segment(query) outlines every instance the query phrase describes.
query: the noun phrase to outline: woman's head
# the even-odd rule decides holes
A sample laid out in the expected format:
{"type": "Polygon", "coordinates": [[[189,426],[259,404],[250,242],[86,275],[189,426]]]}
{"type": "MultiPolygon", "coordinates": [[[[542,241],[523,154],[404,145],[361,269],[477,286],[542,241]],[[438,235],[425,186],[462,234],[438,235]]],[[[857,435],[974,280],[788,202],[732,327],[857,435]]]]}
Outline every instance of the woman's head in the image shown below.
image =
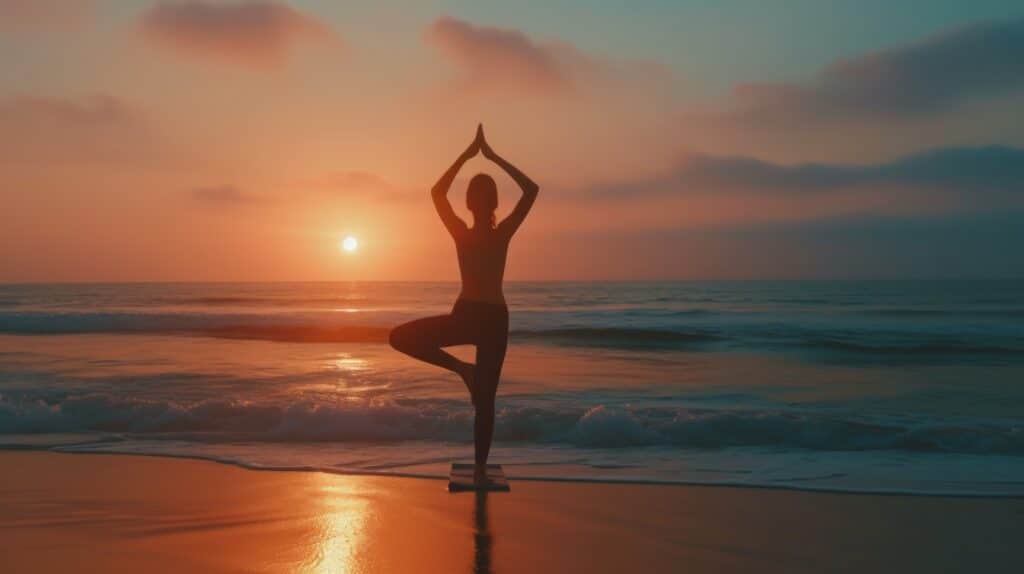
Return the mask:
{"type": "Polygon", "coordinates": [[[468,186],[466,199],[467,207],[474,215],[479,220],[490,220],[493,226],[494,220],[494,213],[497,208],[498,202],[498,198],[496,184],[492,177],[483,173],[479,173],[471,179],[468,186]]]}

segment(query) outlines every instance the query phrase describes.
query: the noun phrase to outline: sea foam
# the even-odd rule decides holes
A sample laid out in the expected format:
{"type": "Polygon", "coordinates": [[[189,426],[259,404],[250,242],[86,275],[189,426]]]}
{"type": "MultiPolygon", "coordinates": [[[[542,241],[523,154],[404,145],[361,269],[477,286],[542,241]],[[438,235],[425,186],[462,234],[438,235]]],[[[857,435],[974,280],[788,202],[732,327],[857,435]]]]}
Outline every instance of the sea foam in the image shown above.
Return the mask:
{"type": "MultiPolygon", "coordinates": [[[[676,448],[709,449],[743,446],[772,446],[820,451],[894,450],[978,454],[1024,454],[1024,427],[1012,423],[985,421],[950,423],[939,420],[866,418],[797,410],[751,410],[663,407],[634,408],[599,405],[589,407],[516,405],[512,400],[497,412],[496,441],[513,443],[558,444],[592,448],[667,446],[676,448]]],[[[95,393],[48,400],[0,396],[0,434],[92,432],[115,432],[157,439],[196,440],[207,442],[255,441],[289,442],[354,441],[402,442],[410,440],[463,441],[472,436],[473,411],[460,401],[403,399],[399,400],[346,401],[330,404],[301,401],[282,405],[208,399],[190,404],[130,398],[95,393]]]]}

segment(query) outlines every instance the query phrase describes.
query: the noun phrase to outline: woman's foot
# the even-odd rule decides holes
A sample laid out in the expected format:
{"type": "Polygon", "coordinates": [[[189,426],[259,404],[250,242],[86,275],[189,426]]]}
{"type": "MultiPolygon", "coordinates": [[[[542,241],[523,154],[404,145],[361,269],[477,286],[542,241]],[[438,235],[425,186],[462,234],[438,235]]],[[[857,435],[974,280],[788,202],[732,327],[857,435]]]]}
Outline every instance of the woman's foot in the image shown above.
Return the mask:
{"type": "Polygon", "coordinates": [[[486,488],[491,482],[487,475],[487,470],[486,465],[474,465],[474,484],[478,487],[482,487],[486,488]]]}
{"type": "Polygon", "coordinates": [[[476,389],[474,377],[475,370],[475,366],[474,364],[462,362],[457,371],[470,394],[471,400],[474,405],[476,404],[476,389]]]}

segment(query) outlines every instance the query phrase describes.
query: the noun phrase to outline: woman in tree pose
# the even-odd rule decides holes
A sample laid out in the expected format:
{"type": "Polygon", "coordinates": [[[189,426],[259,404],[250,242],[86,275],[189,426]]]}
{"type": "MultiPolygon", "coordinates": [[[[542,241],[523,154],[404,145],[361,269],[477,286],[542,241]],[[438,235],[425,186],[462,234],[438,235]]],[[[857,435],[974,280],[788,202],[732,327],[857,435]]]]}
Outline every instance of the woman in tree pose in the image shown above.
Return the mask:
{"type": "Polygon", "coordinates": [[[473,141],[432,188],[432,198],[440,218],[455,241],[462,283],[460,294],[450,314],[415,320],[397,327],[390,333],[390,343],[397,350],[423,361],[457,373],[466,385],[476,412],[474,427],[475,458],[474,481],[481,485],[486,484],[486,466],[494,429],[496,392],[506,351],[508,334],[508,309],[504,299],[502,285],[508,247],[511,239],[530,211],[539,191],[537,184],[491,149],[480,125],[473,141]],[[463,164],[479,153],[505,170],[522,190],[522,196],[510,215],[498,224],[495,219],[498,198],[496,184],[490,176],[482,173],[475,175],[468,184],[466,202],[474,220],[471,228],[455,214],[447,196],[452,183],[463,164]],[[476,346],[476,363],[472,364],[461,361],[445,351],[444,347],[469,344],[476,346]]]}

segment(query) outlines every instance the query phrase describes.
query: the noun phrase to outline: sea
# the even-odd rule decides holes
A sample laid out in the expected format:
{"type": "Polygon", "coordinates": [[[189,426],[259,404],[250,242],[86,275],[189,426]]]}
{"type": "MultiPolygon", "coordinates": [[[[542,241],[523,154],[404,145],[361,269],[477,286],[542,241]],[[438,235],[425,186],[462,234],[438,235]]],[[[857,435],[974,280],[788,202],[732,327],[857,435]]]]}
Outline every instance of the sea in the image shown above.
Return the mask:
{"type": "MultiPolygon", "coordinates": [[[[510,479],[719,485],[832,491],[967,496],[1024,496],[1024,281],[934,281],[510,282],[505,287],[511,314],[510,345],[500,385],[493,462],[502,464],[510,479]]],[[[388,329],[412,318],[447,313],[460,291],[457,283],[391,282],[309,283],[0,284],[0,448],[201,458],[257,469],[433,477],[445,477],[452,462],[471,462],[473,409],[457,376],[401,355],[387,345],[388,329]]],[[[471,361],[473,348],[453,348],[456,355],[471,361]]]]}

